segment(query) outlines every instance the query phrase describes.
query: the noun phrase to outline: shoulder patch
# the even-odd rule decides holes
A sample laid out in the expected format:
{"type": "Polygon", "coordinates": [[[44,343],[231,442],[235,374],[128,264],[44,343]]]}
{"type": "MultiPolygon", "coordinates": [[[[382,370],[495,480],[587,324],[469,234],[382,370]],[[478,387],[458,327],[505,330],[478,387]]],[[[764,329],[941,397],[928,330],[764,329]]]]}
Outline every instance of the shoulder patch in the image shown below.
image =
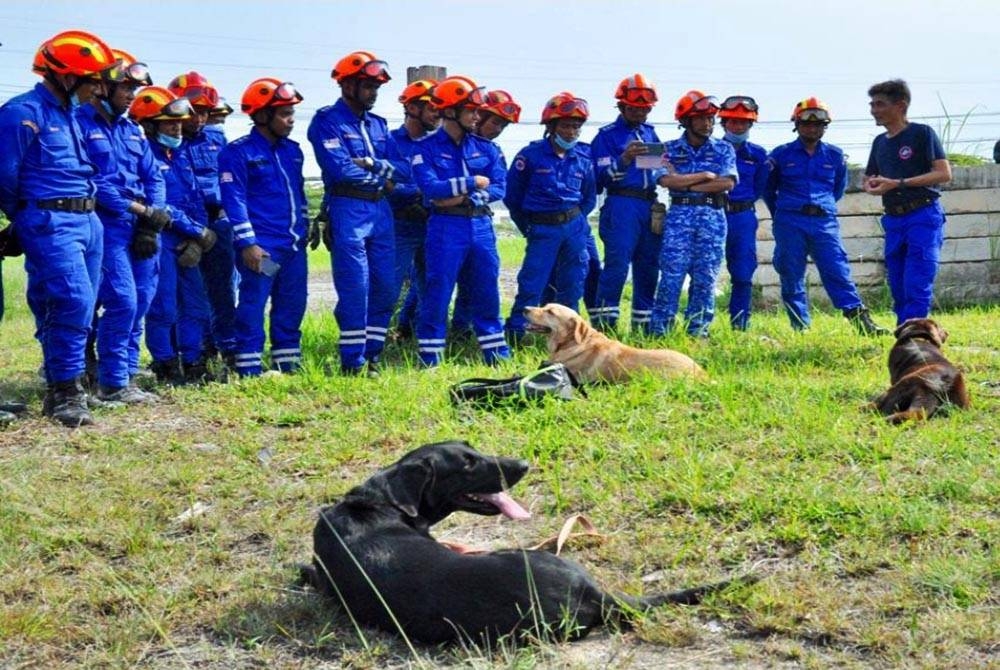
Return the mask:
{"type": "Polygon", "coordinates": [[[232,172],[220,172],[220,183],[233,183],[233,176],[232,172]]]}
{"type": "Polygon", "coordinates": [[[39,126],[32,121],[27,119],[23,119],[20,124],[26,126],[33,130],[36,134],[40,132],[39,126]]]}
{"type": "Polygon", "coordinates": [[[325,139],[322,144],[324,148],[329,149],[336,149],[340,148],[341,144],[339,138],[334,137],[334,138],[325,139]]]}
{"type": "Polygon", "coordinates": [[[422,154],[417,153],[412,156],[411,161],[412,166],[423,164],[422,154]]]}
{"type": "Polygon", "coordinates": [[[599,157],[596,162],[598,166],[602,167],[611,165],[611,157],[607,156],[599,157]]]}
{"type": "Polygon", "coordinates": [[[513,164],[513,168],[519,171],[523,171],[526,166],[526,162],[523,156],[519,155],[515,158],[513,164]]]}

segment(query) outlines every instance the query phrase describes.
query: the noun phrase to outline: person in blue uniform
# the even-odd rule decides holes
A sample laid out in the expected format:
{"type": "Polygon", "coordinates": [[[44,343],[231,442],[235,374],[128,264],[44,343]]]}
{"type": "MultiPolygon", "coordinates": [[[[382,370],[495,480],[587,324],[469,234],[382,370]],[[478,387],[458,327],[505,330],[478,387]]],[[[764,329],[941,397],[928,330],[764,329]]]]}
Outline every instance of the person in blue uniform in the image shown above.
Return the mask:
{"type": "Polygon", "coordinates": [[[885,260],[887,277],[898,325],[911,318],[926,318],[930,311],[943,237],[945,214],[940,202],[939,186],[951,180],[951,167],[938,136],[930,126],[908,121],[907,112],[912,95],[905,81],[896,79],[874,84],[868,91],[871,113],[877,124],[887,129],[874,140],[863,182],[864,190],[872,195],[881,196],[884,209],[882,224],[885,234],[885,260]]]}
{"type": "Polygon", "coordinates": [[[807,329],[811,322],[805,279],[807,256],[813,259],[824,287],[834,307],[841,310],[862,334],[871,335],[889,334],[888,330],[873,321],[851,278],[849,261],[841,240],[836,202],[844,195],[847,182],[846,158],[840,148],[821,141],[832,118],[828,106],[816,97],[802,99],[794,108],[791,119],[798,137],[795,141],[776,147],[769,155],[770,172],[763,200],[772,214],[772,228],[775,242],[773,265],[780,278],[782,300],[793,329],[807,329]]]}
{"type": "MultiPolygon", "coordinates": [[[[207,226],[207,215],[191,162],[183,150],[182,121],[194,112],[187,98],[179,98],[162,86],[149,86],[137,92],[129,111],[130,117],[140,123],[147,137],[165,184],[170,223],[160,233],[159,274],[155,295],[146,317],[146,344],[152,358],[151,370],[160,382],[176,385],[199,381],[187,370],[204,370],[204,338],[208,328],[210,312],[200,271],[197,266],[203,252],[215,244],[216,236],[207,226]]],[[[151,246],[156,238],[147,239],[145,234],[153,231],[142,230],[143,234],[133,241],[133,248],[151,246]]]]}
{"type": "Polygon", "coordinates": [[[461,288],[470,292],[474,330],[485,361],[490,365],[510,357],[500,317],[499,261],[490,203],[504,198],[506,185],[506,165],[499,147],[492,142],[475,135],[479,107],[483,102],[483,89],[468,77],[454,76],[440,81],[431,91],[432,101],[441,114],[443,128],[419,143],[411,158],[412,173],[430,210],[425,251],[426,265],[426,294],[420,307],[417,332],[419,357],[425,366],[435,366],[441,362],[445,348],[448,308],[460,269],[468,262],[467,284],[461,288]]]}
{"type": "MultiPolygon", "coordinates": [[[[208,126],[207,122],[212,110],[219,104],[218,90],[200,73],[192,71],[175,77],[167,87],[178,97],[186,97],[190,102],[195,113],[182,124],[184,147],[192,164],[206,206],[209,228],[214,231],[218,239],[217,243],[203,255],[199,264],[211,309],[210,336],[206,344],[206,358],[210,359],[219,354],[231,370],[235,364],[235,258],[231,226],[221,206],[218,172],[218,157],[227,142],[221,126],[208,126]]],[[[209,371],[196,370],[195,374],[205,374],[209,371]]]]}
{"type": "Polygon", "coordinates": [[[396,167],[394,186],[389,196],[394,218],[396,256],[393,292],[397,303],[405,281],[409,285],[397,319],[397,333],[404,337],[412,336],[414,316],[425,286],[425,268],[424,251],[428,213],[417,185],[413,182],[409,167],[409,158],[416,143],[438,128],[440,124],[439,112],[430,102],[430,90],[437,82],[433,80],[418,80],[409,84],[398,98],[404,109],[404,122],[400,127],[390,133],[394,141],[388,144],[388,158],[396,167]]]}
{"type": "Polygon", "coordinates": [[[328,217],[331,222],[331,256],[334,284],[338,297],[334,312],[340,332],[339,346],[342,374],[375,376],[395,304],[395,233],[392,209],[385,195],[393,189],[394,166],[388,159],[388,145],[391,141],[385,119],[371,113],[381,86],[390,80],[386,63],[368,52],[358,51],[347,55],[337,62],[331,75],[341,87],[341,97],[335,104],[318,109],[309,126],[308,137],[314,149],[328,197],[328,217]]]}
{"type": "MultiPolygon", "coordinates": [[[[509,125],[518,123],[522,109],[510,93],[501,89],[489,90],[483,97],[485,103],[478,109],[479,115],[475,132],[479,136],[495,142],[509,125]]],[[[469,285],[468,273],[472,270],[464,265],[459,274],[458,281],[449,333],[453,339],[471,339],[475,337],[471,314],[472,310],[469,292],[461,287],[469,285]]]]}
{"type": "Polygon", "coordinates": [[[660,278],[649,331],[661,335],[673,327],[685,276],[690,278],[685,318],[687,334],[697,337],[707,337],[709,326],[714,318],[715,288],[725,250],[726,230],[725,205],[728,195],[738,180],[734,149],[730,143],[712,137],[715,117],[719,110],[716,98],[692,89],[679,99],[675,109],[675,118],[685,130],[681,137],[666,144],[667,174],[660,177],[659,184],[669,190],[670,203],[663,229],[662,247],[659,260],[660,278]]]}
{"type": "Polygon", "coordinates": [[[112,49],[96,35],[72,29],[55,35],[41,44],[34,69],[44,80],[28,92],[12,97],[0,109],[0,208],[12,224],[15,237],[25,253],[28,303],[35,317],[47,386],[43,413],[70,427],[93,423],[80,377],[85,371],[85,348],[96,301],[103,248],[102,224],[95,212],[96,167],[88,156],[73,110],[96,94],[103,94],[106,81],[121,78],[112,49]]]}
{"type": "Polygon", "coordinates": [[[661,236],[652,231],[652,208],[656,200],[656,183],[664,171],[660,168],[639,169],[636,165],[635,158],[648,152],[647,143],[660,144],[659,139],[652,125],[645,122],[658,98],[652,83],[639,73],[621,80],[615,95],[620,114],[616,121],[601,128],[590,145],[595,167],[598,192],[607,192],[607,197],[600,211],[599,233],[604,244],[604,267],[599,279],[595,307],[590,310],[591,322],[600,329],[609,330],[616,328],[620,312],[620,302],[625,282],[631,266],[633,287],[632,296],[632,329],[648,333],[657,283],[661,236]]]}
{"type": "Polygon", "coordinates": [[[220,182],[223,206],[233,225],[234,242],[239,255],[238,269],[241,277],[236,315],[236,369],[240,376],[261,375],[264,346],[264,310],[269,298],[271,303],[270,322],[271,366],[284,373],[295,372],[301,365],[301,324],[307,304],[307,271],[306,238],[308,223],[308,209],[304,187],[303,169],[304,155],[299,145],[288,138],[294,126],[295,107],[303,98],[291,83],[272,78],[262,78],[251,83],[243,94],[241,107],[255,125],[249,134],[232,142],[223,150],[219,160],[220,182]]]}
{"type": "Polygon", "coordinates": [[[545,288],[551,283],[554,293],[554,301],[577,310],[583,293],[588,260],[587,245],[590,230],[587,218],[596,205],[596,184],[589,148],[579,142],[580,130],[590,114],[586,101],[568,92],[562,92],[551,98],[542,109],[541,122],[546,126],[543,138],[526,146],[515,156],[507,175],[507,189],[504,201],[515,224],[527,239],[526,253],[518,276],[518,290],[506,325],[509,343],[516,344],[524,337],[526,322],[524,309],[529,306],[540,306],[545,288]]]}
{"type": "Polygon", "coordinates": [[[749,328],[752,305],[752,279],[757,266],[757,254],[756,237],[758,225],[755,203],[763,194],[769,171],[767,152],[762,146],[749,141],[750,130],[758,118],[758,105],[752,97],[734,94],[723,101],[718,115],[725,134],[724,139],[733,145],[736,153],[736,163],[739,179],[729,196],[725,209],[726,213],[727,229],[725,253],[727,269],[731,282],[729,309],[730,325],[735,330],[744,331],[749,328]]]}
{"type": "Polygon", "coordinates": [[[159,230],[171,219],[165,208],[165,185],[148,140],[140,126],[125,115],[139,87],[153,84],[147,67],[125,51],[112,50],[121,63],[123,81],[108,84],[106,94],[77,109],[77,119],[83,132],[88,154],[97,166],[97,211],[104,229],[104,249],[98,301],[100,315],[96,322],[97,372],[97,395],[100,400],[135,404],[155,402],[156,396],[139,388],[133,378],[138,372],[143,320],[155,294],[158,272],[158,253],[154,246],[132,248],[137,232],[149,226],[159,230]]]}

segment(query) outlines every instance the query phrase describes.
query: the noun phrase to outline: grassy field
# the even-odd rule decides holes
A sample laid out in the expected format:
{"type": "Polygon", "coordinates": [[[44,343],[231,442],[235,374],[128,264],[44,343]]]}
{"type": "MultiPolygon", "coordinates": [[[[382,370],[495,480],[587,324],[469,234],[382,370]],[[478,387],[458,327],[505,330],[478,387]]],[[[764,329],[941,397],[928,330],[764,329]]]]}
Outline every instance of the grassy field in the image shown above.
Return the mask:
{"type": "MultiPolygon", "coordinates": [[[[541,346],[523,349],[500,371],[483,368],[468,347],[455,346],[446,365],[428,372],[416,368],[413,342],[391,344],[386,372],[377,380],[326,376],[323,364],[336,363],[336,327],[327,312],[310,312],[304,327],[305,370],[301,374],[166,391],[159,406],[128,410],[98,409],[96,426],[70,432],[40,418],[39,356],[16,262],[4,264],[9,313],[0,327],[0,396],[28,398],[32,413],[0,434],[0,668],[155,668],[616,667],[997,667],[1000,654],[1000,390],[999,307],[940,312],[935,316],[952,333],[946,352],[966,371],[974,406],[918,426],[892,427],[860,408],[888,384],[885,360],[891,341],[860,338],[840,315],[819,313],[810,332],[794,333],[782,314],[759,314],[749,333],[733,333],[719,320],[706,343],[675,335],[660,343],[688,353],[711,373],[710,384],[642,379],[628,386],[593,388],[586,399],[490,412],[452,408],[447,385],[467,377],[515,374],[535,367],[545,357],[541,346]],[[446,438],[465,438],[482,451],[526,458],[534,468],[512,494],[535,514],[524,524],[463,516],[443,525],[438,537],[487,546],[526,546],[557,531],[566,515],[583,512],[606,534],[605,540],[571,543],[568,555],[586,565],[607,586],[637,593],[701,584],[753,568],[765,577],[758,585],[726,593],[694,608],[666,607],[644,620],[634,633],[602,633],[583,643],[515,649],[410,649],[390,636],[355,630],[336,609],[293,587],[295,562],[308,560],[317,509],[416,445],[446,438]]],[[[521,241],[502,239],[506,267],[516,267],[521,241]]],[[[322,249],[312,257],[314,273],[330,271],[322,249]]]]}

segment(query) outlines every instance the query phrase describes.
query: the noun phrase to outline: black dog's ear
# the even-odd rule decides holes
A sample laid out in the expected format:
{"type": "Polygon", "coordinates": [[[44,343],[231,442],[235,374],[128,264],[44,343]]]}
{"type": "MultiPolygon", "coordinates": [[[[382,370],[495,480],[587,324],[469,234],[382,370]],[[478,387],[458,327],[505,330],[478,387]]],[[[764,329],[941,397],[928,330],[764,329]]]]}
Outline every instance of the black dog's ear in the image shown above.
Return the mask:
{"type": "Polygon", "coordinates": [[[386,473],[385,492],[387,498],[394,506],[410,517],[415,518],[419,516],[419,507],[424,489],[430,483],[432,476],[432,470],[422,461],[411,461],[405,463],[401,463],[386,473]]]}

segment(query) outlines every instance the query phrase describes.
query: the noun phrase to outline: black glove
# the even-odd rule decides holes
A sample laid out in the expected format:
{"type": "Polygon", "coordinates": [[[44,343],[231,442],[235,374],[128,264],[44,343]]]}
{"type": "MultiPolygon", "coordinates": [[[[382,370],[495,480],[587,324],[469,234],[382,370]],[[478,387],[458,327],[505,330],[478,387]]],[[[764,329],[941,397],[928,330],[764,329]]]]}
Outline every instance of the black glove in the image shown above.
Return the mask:
{"type": "Polygon", "coordinates": [[[202,249],[199,243],[196,239],[190,239],[180,242],[175,249],[179,252],[177,261],[180,266],[186,268],[192,268],[199,264],[202,254],[202,249]]]}
{"type": "Polygon", "coordinates": [[[170,226],[172,222],[172,217],[168,210],[159,208],[147,207],[143,213],[137,216],[137,221],[136,228],[143,228],[158,233],[165,228],[170,226]]]}
{"type": "Polygon", "coordinates": [[[328,252],[332,247],[332,241],[328,215],[325,210],[321,210],[313,220],[310,225],[307,237],[308,247],[314,251],[322,241],[328,252]]]}
{"type": "Polygon", "coordinates": [[[203,229],[201,236],[196,240],[202,251],[207,253],[215,244],[218,238],[218,237],[215,231],[207,227],[203,229]]]}
{"type": "Polygon", "coordinates": [[[136,260],[146,260],[152,258],[159,252],[158,233],[143,228],[137,227],[133,232],[131,243],[131,253],[136,260]]]}
{"type": "Polygon", "coordinates": [[[12,224],[0,231],[0,258],[7,257],[15,257],[23,254],[23,250],[17,237],[14,232],[12,224]]]}

